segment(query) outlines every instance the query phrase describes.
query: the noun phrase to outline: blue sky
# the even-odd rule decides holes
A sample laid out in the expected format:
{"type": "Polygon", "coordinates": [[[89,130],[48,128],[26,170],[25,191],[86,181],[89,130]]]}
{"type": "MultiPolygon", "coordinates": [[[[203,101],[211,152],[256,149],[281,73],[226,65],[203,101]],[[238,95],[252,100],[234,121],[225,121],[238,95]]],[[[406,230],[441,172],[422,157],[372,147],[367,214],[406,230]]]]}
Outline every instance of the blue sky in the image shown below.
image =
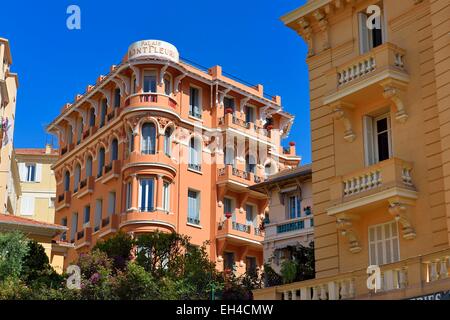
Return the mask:
{"type": "Polygon", "coordinates": [[[15,147],[43,147],[46,141],[51,141],[51,136],[45,133],[44,128],[58,115],[61,108],[66,102],[72,102],[77,93],[83,93],[87,85],[94,83],[98,75],[108,73],[110,65],[119,63],[132,42],[144,39],[158,39],[170,42],[178,48],[181,56],[207,67],[220,64],[224,71],[252,83],[262,83],[267,93],[281,95],[284,109],[296,116],[295,123],[285,145],[290,141],[296,141],[298,153],[303,157],[303,164],[311,161],[309,110],[309,87],[306,60],[306,46],[296,33],[285,27],[279,17],[303,4],[306,0],[230,0],[219,2],[209,0],[171,1],[136,0],[132,1],[101,0],[91,1],[86,0],[58,1],[43,0],[38,1],[9,1],[2,5],[2,12],[10,12],[0,18],[0,36],[10,40],[13,59],[12,71],[19,74],[15,135],[15,147]],[[81,30],[68,30],[66,26],[66,9],[71,3],[81,7],[81,30]]]}

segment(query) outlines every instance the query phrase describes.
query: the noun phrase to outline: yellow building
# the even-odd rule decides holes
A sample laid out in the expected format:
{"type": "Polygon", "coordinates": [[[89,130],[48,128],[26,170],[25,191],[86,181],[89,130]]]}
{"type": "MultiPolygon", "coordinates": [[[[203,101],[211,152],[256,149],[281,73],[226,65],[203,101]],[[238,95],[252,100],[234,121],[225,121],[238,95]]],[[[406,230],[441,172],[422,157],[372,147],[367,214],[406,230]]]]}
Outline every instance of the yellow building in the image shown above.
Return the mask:
{"type": "Polygon", "coordinates": [[[281,18],[284,23],[299,34],[308,44],[308,59],[310,84],[313,173],[313,200],[315,211],[315,235],[316,279],[284,286],[264,289],[255,293],[255,298],[340,300],[345,299],[438,299],[442,292],[450,290],[449,270],[450,210],[450,18],[450,2],[446,0],[355,1],[325,0],[313,0],[281,18]],[[379,265],[380,288],[375,292],[367,287],[367,268],[371,265],[379,265]]]}
{"type": "Polygon", "coordinates": [[[19,230],[43,245],[51,263],[58,272],[62,272],[64,256],[67,249],[65,243],[52,243],[52,239],[59,234],[65,232],[66,227],[53,224],[54,220],[54,202],[56,190],[56,184],[54,175],[50,166],[57,161],[58,155],[57,150],[52,150],[49,145],[44,149],[13,149],[13,141],[18,81],[17,74],[11,73],[10,68],[12,60],[10,48],[8,40],[0,38],[0,111],[1,115],[0,138],[0,232],[19,230]]]}

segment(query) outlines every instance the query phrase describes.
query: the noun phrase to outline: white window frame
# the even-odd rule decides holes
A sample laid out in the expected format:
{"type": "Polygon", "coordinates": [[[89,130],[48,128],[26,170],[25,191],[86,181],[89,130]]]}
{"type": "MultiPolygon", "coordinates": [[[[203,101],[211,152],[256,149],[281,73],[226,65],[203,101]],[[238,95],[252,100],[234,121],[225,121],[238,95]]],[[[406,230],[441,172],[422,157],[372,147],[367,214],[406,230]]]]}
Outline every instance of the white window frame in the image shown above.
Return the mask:
{"type": "Polygon", "coordinates": [[[163,181],[163,193],[162,191],[163,199],[162,203],[163,205],[163,210],[168,213],[170,212],[170,182],[166,181],[163,181]]]}
{"type": "Polygon", "coordinates": [[[154,177],[141,177],[139,178],[139,182],[138,207],[140,212],[151,212],[151,211],[155,210],[155,190],[156,186],[155,179],[154,177]],[[148,204],[148,199],[150,195],[151,197],[151,206],[149,207],[142,208],[141,204],[142,202],[142,197],[143,191],[145,191],[146,199],[146,204],[148,204]],[[150,193],[150,190],[149,185],[145,185],[145,190],[142,189],[142,181],[147,180],[152,182],[152,193],[150,193]],[[142,209],[146,210],[142,211],[142,209]]]}
{"type": "Polygon", "coordinates": [[[365,162],[366,166],[370,166],[380,162],[379,159],[378,141],[377,136],[382,133],[377,132],[377,121],[387,118],[388,147],[389,145],[389,158],[393,158],[393,140],[391,118],[389,113],[385,113],[379,116],[373,117],[369,115],[365,115],[363,119],[364,141],[365,162]]]}
{"type": "Polygon", "coordinates": [[[247,206],[252,207],[252,211],[253,217],[252,221],[250,225],[251,225],[257,228],[258,226],[259,228],[257,221],[258,223],[257,205],[253,203],[248,202],[245,204],[246,220],[246,224],[248,224],[247,215],[247,206]]]}
{"type": "Polygon", "coordinates": [[[391,222],[375,225],[369,226],[368,231],[369,257],[369,265],[383,265],[393,263],[400,261],[401,257],[399,232],[398,223],[394,221],[389,221],[391,222]],[[395,260],[394,255],[394,242],[398,243],[397,244],[398,251],[397,253],[399,259],[395,260]],[[378,255],[377,244],[381,244],[383,257],[380,258],[378,255]],[[385,227],[389,225],[390,229],[391,237],[386,237],[385,231],[385,227]],[[372,261],[372,245],[373,243],[375,252],[374,251],[376,261],[372,261]],[[381,228],[381,239],[377,239],[377,228],[381,228]],[[391,246],[390,247],[391,257],[387,257],[387,245],[391,246]],[[374,240],[371,240],[371,232],[373,232],[374,240]],[[394,237],[392,230],[395,230],[396,235],[394,237]]]}
{"type": "MultiPolygon", "coordinates": [[[[369,30],[366,25],[368,16],[366,9],[357,13],[357,19],[359,34],[359,51],[360,55],[366,54],[366,53],[370,52],[373,48],[372,30],[369,30]]],[[[384,13],[385,7],[381,1],[373,5],[379,5],[381,9],[381,15],[380,20],[382,36],[382,44],[385,44],[387,41],[387,29],[386,16],[384,13]]]]}
{"type": "Polygon", "coordinates": [[[37,164],[35,163],[26,163],[25,166],[26,170],[26,174],[25,181],[28,182],[36,182],[37,174],[37,164]],[[30,173],[30,169],[32,168],[34,168],[34,176],[32,169],[30,173]]]}
{"type": "Polygon", "coordinates": [[[142,90],[143,94],[144,93],[156,94],[158,90],[158,73],[156,69],[144,69],[141,76],[142,90]],[[155,91],[145,91],[145,82],[144,82],[146,74],[147,75],[155,76],[155,91]]]}
{"type": "Polygon", "coordinates": [[[201,222],[201,214],[200,210],[201,204],[201,192],[197,190],[189,188],[188,191],[188,208],[187,219],[188,224],[194,224],[194,223],[189,221],[189,218],[197,218],[199,226],[201,222]],[[195,212],[197,217],[193,217],[188,214],[190,214],[189,201],[189,192],[195,192],[196,194],[196,198],[197,204],[195,210],[196,208],[196,212],[195,212]]]}
{"type": "Polygon", "coordinates": [[[202,96],[203,92],[201,87],[197,86],[191,84],[189,87],[189,116],[194,118],[197,119],[202,119],[203,108],[202,103],[202,96]],[[198,105],[199,113],[198,115],[194,114],[194,109],[192,105],[191,104],[191,88],[196,89],[198,92],[198,105]]]}
{"type": "Polygon", "coordinates": [[[252,105],[247,104],[243,106],[243,111],[245,114],[246,122],[253,123],[253,124],[255,123],[257,118],[256,113],[256,107],[252,105]],[[251,121],[247,121],[247,115],[246,108],[252,110],[253,118],[253,120],[251,121]]]}

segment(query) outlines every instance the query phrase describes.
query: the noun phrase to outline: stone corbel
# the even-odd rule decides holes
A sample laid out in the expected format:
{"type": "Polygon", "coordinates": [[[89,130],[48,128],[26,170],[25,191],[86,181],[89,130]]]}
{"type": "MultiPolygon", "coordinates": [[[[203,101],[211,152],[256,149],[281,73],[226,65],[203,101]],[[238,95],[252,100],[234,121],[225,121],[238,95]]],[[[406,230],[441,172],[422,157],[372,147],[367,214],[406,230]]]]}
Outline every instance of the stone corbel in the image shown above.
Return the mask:
{"type": "Polygon", "coordinates": [[[326,15],[319,10],[316,10],[313,14],[314,17],[317,21],[321,30],[323,33],[323,49],[325,50],[330,48],[328,20],[327,21],[326,15]]]}
{"type": "Polygon", "coordinates": [[[105,97],[107,102],[107,106],[110,107],[111,105],[111,91],[109,90],[103,89],[105,88],[100,88],[99,90],[105,97]]]}
{"type": "Polygon", "coordinates": [[[249,102],[250,98],[251,97],[247,97],[240,100],[240,112],[244,112],[244,108],[247,103],[249,102]]]}
{"type": "Polygon", "coordinates": [[[353,130],[351,119],[353,105],[346,103],[342,102],[338,102],[331,105],[332,110],[334,119],[337,120],[342,120],[345,128],[344,139],[349,142],[353,142],[356,138],[356,135],[353,130]]]}
{"type": "Polygon", "coordinates": [[[225,195],[226,187],[223,185],[218,185],[217,188],[217,195],[218,207],[223,207],[223,200],[225,195]]]}
{"type": "Polygon", "coordinates": [[[130,78],[120,74],[117,74],[117,77],[124,83],[125,87],[125,95],[129,95],[130,93],[130,78]]]}
{"type": "Polygon", "coordinates": [[[111,78],[112,81],[116,84],[120,91],[120,94],[123,98],[126,94],[125,91],[124,82],[125,81],[114,78],[111,78]]]}
{"type": "Polygon", "coordinates": [[[91,105],[94,109],[96,117],[99,113],[98,112],[98,108],[99,106],[98,101],[91,99],[87,99],[86,101],[91,104],[91,105]]]}
{"type": "Polygon", "coordinates": [[[337,220],[337,228],[340,232],[342,236],[344,236],[348,239],[349,243],[349,249],[351,253],[359,253],[362,249],[358,238],[356,233],[353,229],[353,218],[345,215],[346,216],[338,217],[337,220]]]}
{"type": "Polygon", "coordinates": [[[231,91],[231,88],[226,88],[225,91],[221,92],[221,94],[219,96],[219,106],[220,108],[224,107],[224,99],[227,94],[231,91]]]}
{"type": "Polygon", "coordinates": [[[69,124],[70,125],[72,129],[72,133],[75,134],[76,130],[76,123],[75,119],[71,118],[72,117],[68,116],[64,118],[69,124]]]}
{"type": "Polygon", "coordinates": [[[299,31],[299,35],[303,37],[307,43],[308,45],[308,57],[310,57],[314,55],[314,49],[312,35],[313,34],[312,29],[309,22],[304,18],[301,18],[298,22],[301,28],[301,31],[299,31]]]}
{"type": "Polygon", "coordinates": [[[137,88],[136,89],[141,87],[141,82],[140,69],[137,67],[133,65],[130,65],[130,67],[133,71],[136,79],[137,84],[137,88]]]}
{"type": "Polygon", "coordinates": [[[184,77],[186,77],[187,74],[185,73],[183,73],[179,75],[175,78],[174,83],[174,95],[176,96],[178,94],[180,89],[179,88],[181,81],[184,77]]]}
{"type": "Polygon", "coordinates": [[[416,235],[414,228],[412,226],[408,212],[408,210],[407,205],[399,202],[391,202],[388,209],[390,214],[394,217],[396,221],[400,223],[402,227],[403,238],[407,240],[415,239],[416,235]]]}
{"type": "Polygon", "coordinates": [[[161,68],[160,73],[159,86],[161,87],[163,85],[164,81],[164,77],[165,73],[167,70],[169,65],[167,64],[166,64],[161,68]]]}
{"type": "Polygon", "coordinates": [[[241,193],[238,199],[239,201],[239,212],[242,213],[244,212],[244,206],[248,199],[249,195],[249,193],[248,192],[245,192],[241,193]]]}
{"type": "Polygon", "coordinates": [[[381,84],[384,90],[383,94],[384,98],[392,101],[396,108],[395,118],[398,122],[402,123],[406,122],[408,118],[408,114],[405,107],[404,102],[404,92],[403,87],[400,83],[389,80],[381,84]]]}
{"type": "Polygon", "coordinates": [[[87,118],[87,114],[86,110],[80,108],[76,108],[75,111],[80,114],[83,120],[83,125],[86,125],[88,119],[87,118]]]}
{"type": "Polygon", "coordinates": [[[57,133],[59,137],[60,141],[65,142],[66,138],[66,132],[64,127],[57,124],[55,124],[56,130],[57,128],[57,133]]]}

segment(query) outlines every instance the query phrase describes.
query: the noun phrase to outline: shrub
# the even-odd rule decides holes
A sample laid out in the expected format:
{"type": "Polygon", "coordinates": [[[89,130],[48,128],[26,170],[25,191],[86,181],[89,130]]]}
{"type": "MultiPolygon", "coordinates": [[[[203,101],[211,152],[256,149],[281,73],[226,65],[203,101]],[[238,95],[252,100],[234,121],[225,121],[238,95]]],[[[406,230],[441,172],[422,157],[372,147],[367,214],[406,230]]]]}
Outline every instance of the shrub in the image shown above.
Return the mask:
{"type": "Polygon", "coordinates": [[[15,231],[16,232],[0,233],[0,281],[4,281],[8,278],[18,278],[22,272],[23,260],[27,254],[29,249],[28,244],[28,239],[22,233],[15,231]]]}

